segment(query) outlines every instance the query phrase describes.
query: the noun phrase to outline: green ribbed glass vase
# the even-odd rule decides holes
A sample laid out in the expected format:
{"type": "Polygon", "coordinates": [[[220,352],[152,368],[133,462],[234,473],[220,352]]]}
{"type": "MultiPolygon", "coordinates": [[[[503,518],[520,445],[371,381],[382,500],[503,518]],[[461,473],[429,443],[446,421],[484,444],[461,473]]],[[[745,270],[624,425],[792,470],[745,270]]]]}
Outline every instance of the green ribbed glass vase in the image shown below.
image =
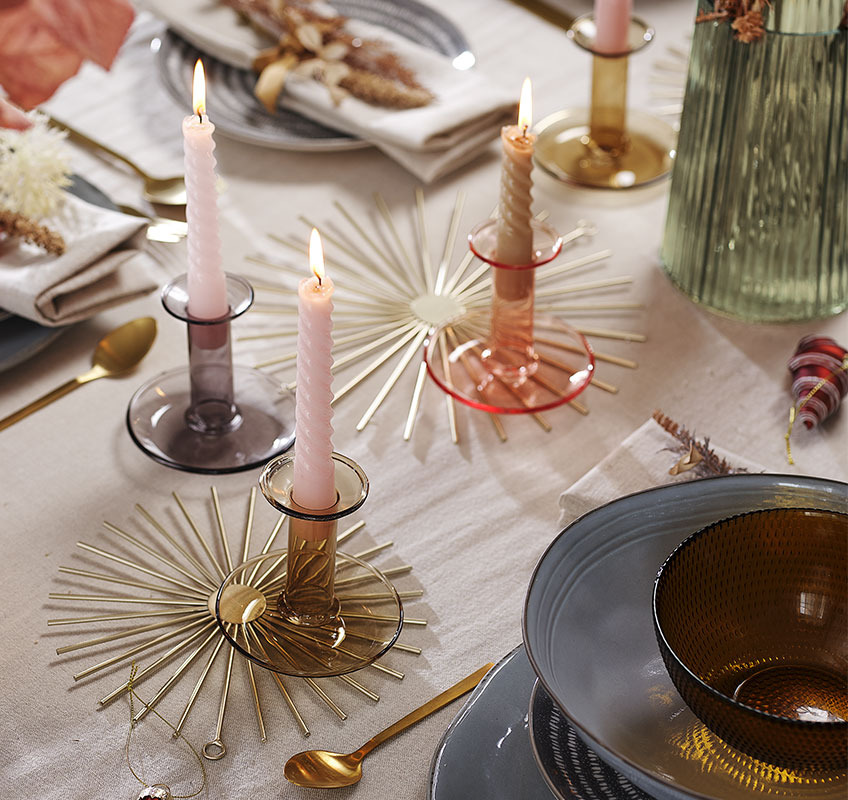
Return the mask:
{"type": "MultiPolygon", "coordinates": [[[[728,21],[697,23],[695,28],[661,258],[666,271],[675,284],[697,302],[713,310],[748,321],[771,322],[810,319],[834,315],[848,306],[848,29],[838,27],[843,13],[843,0],[775,0],[765,9],[766,33],[758,42],[738,42],[728,21]]],[[[699,12],[712,13],[712,1],[699,0],[699,12]]]]}

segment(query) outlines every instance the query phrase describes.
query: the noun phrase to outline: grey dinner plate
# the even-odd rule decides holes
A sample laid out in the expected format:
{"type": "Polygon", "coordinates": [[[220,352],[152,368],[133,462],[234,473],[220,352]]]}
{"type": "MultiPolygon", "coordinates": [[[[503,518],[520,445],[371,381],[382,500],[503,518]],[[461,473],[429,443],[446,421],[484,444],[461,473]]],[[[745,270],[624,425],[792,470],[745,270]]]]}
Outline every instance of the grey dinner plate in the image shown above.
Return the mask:
{"type": "Polygon", "coordinates": [[[521,644],[494,666],[481,681],[447,729],[435,753],[431,767],[430,800],[471,800],[476,797],[491,800],[554,800],[535,763],[528,732],[528,711],[530,696],[536,677],[525,654],[524,648],[521,644]]]}
{"type": "MultiPolygon", "coordinates": [[[[297,151],[337,151],[370,147],[370,143],[343,132],[329,128],[280,106],[271,115],[253,95],[256,75],[253,71],[236,67],[198,49],[185,38],[170,30],[163,36],[158,55],[158,69],[162,81],[175,100],[187,109],[191,106],[192,73],[196,60],[202,56],[207,80],[210,114],[217,128],[223,133],[239,141],[277,149],[297,151]]],[[[333,7],[343,16],[380,26],[450,58],[469,52],[469,46],[464,36],[449,19],[434,9],[416,0],[334,0],[333,7]]]]}
{"type": "Polygon", "coordinates": [[[585,743],[605,761],[643,791],[661,800],[746,800],[766,796],[788,800],[844,800],[848,789],[846,773],[794,774],[754,760],[726,745],[697,720],[678,695],[663,665],[653,632],[651,596],[656,570],[684,537],[708,524],[733,515],[754,509],[798,506],[848,511],[848,484],[805,476],[754,474],[721,477],[665,486],[618,499],[579,518],[557,537],[540,560],[529,585],[524,613],[524,638],[530,660],[543,685],[585,743]]]}
{"type": "Polygon", "coordinates": [[[446,731],[434,756],[431,769],[430,800],[470,800],[476,797],[497,800],[651,800],[605,764],[586,746],[540,686],[525,653],[524,645],[520,645],[501,660],[484,678],[446,731]]]}

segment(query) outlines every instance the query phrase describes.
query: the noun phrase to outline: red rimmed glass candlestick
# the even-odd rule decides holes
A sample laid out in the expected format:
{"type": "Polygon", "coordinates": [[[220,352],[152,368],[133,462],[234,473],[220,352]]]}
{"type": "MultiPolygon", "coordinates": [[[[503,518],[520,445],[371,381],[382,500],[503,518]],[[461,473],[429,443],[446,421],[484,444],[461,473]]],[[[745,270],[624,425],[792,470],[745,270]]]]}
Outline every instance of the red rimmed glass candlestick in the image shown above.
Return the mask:
{"type": "Polygon", "coordinates": [[[670,174],[676,138],[675,130],[664,121],[647,113],[635,111],[627,107],[628,58],[652,41],[655,30],[633,16],[617,37],[604,37],[598,27],[597,16],[590,13],[575,20],[568,32],[569,38],[593,56],[590,108],[571,108],[556,112],[542,120],[535,128],[538,139],[535,154],[536,163],[558,180],[591,188],[625,189],[649,184],[670,174]]]}
{"type": "Polygon", "coordinates": [[[468,237],[472,253],[491,266],[493,290],[491,306],[472,309],[431,332],[425,351],[425,360],[430,376],[444,391],[469,406],[492,413],[535,413],[564,404],[579,395],[590,382],[594,369],[594,356],[588,343],[582,335],[556,317],[534,312],[536,270],[558,257],[563,241],[552,228],[536,220],[531,221],[531,262],[522,265],[502,263],[498,257],[498,220],[489,220],[477,226],[468,237]]]}
{"type": "Polygon", "coordinates": [[[526,78],[521,93],[517,125],[503,127],[501,134],[503,155],[498,216],[477,226],[468,237],[471,251],[492,268],[492,298],[490,308],[474,307],[473,296],[468,296],[468,311],[432,331],[424,353],[429,374],[442,389],[465,404],[493,413],[534,413],[563,404],[577,396],[590,383],[595,359],[584,337],[556,318],[534,313],[536,270],[558,256],[564,242],[554,229],[532,217],[532,168],[536,136],[528,131],[532,119],[530,82],[526,78]]]}

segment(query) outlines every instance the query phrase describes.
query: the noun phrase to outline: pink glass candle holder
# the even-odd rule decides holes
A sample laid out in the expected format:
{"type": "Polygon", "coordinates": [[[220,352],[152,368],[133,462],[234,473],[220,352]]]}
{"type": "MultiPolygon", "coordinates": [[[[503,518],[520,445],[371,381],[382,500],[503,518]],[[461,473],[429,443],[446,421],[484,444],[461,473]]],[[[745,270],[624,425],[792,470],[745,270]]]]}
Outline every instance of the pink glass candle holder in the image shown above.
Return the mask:
{"type": "Polygon", "coordinates": [[[189,365],[162,373],[140,387],[131,399],[127,413],[127,423],[132,439],[147,455],[168,466],[198,473],[227,473],[256,467],[289,448],[294,440],[294,400],[290,392],[262,372],[251,368],[233,365],[229,324],[249,308],[253,300],[253,290],[248,282],[237,276],[227,275],[228,315],[216,320],[199,320],[188,313],[187,280],[183,274],[162,289],[162,304],[169,313],[187,325],[189,365]]]}
{"type": "Polygon", "coordinates": [[[574,399],[590,382],[594,368],[594,356],[588,343],[582,335],[555,317],[537,313],[534,307],[536,269],[558,257],[563,241],[553,228],[535,219],[531,224],[533,235],[533,261],[525,265],[503,264],[497,260],[497,221],[493,219],[480,224],[469,234],[469,247],[475,255],[490,266],[492,271],[492,298],[490,307],[470,308],[462,315],[432,331],[425,350],[425,360],[430,377],[446,392],[469,406],[492,413],[534,413],[555,407],[574,399]]]}
{"type": "Polygon", "coordinates": [[[645,47],[654,37],[654,30],[637,18],[631,18],[627,34],[627,47],[622,53],[598,49],[595,19],[591,13],[575,20],[568,32],[569,38],[593,56],[590,108],[565,109],[546,117],[535,128],[537,139],[535,151],[536,163],[558,180],[593,188],[626,189],[651,183],[670,174],[676,137],[673,128],[662,120],[649,114],[627,108],[628,61],[630,56],[645,47]]]}
{"type": "Polygon", "coordinates": [[[368,479],[356,463],[341,454],[333,453],[337,502],[328,509],[315,510],[302,508],[293,498],[295,456],[273,458],[260,475],[260,488],[270,504],[289,517],[288,549],[266,553],[237,567],[223,582],[215,600],[215,614],[222,631],[237,649],[265,668],[285,674],[315,677],[338,675],[357,670],[373,662],[394,644],[404,623],[402,605],[396,590],[384,575],[368,563],[336,550],[338,520],[356,511],[367,499],[368,479]]]}

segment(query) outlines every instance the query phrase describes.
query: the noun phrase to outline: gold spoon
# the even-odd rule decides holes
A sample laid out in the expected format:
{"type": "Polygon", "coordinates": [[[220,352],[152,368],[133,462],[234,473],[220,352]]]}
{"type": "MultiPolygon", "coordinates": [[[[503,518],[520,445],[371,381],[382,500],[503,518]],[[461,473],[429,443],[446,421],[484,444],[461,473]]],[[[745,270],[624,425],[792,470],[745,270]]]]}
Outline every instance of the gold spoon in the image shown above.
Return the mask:
{"type": "Polygon", "coordinates": [[[128,157],[114,150],[101,142],[92,139],[81,132],[73,128],[66,123],[51,117],[50,124],[66,131],[74,138],[91,147],[99,149],[125,164],[144,180],[143,197],[152,204],[171,205],[186,205],[186,191],[184,176],[177,176],[166,178],[158,178],[151,176],[143,170],[128,157]]]}
{"type": "Polygon", "coordinates": [[[127,323],[105,335],[98,344],[92,357],[92,368],[10,415],[0,421],[0,430],[4,430],[35,411],[40,409],[84,384],[99,378],[117,376],[134,368],[148,352],[156,336],[156,321],[151,317],[143,317],[127,323]]]}
{"type": "Polygon", "coordinates": [[[494,665],[489,663],[404,717],[369,740],[353,753],[341,754],[320,750],[305,751],[292,756],[284,766],[284,775],[292,783],[307,788],[338,788],[354,784],[362,778],[362,761],[369,752],[388,739],[455,700],[473,689],[494,665]]]}

